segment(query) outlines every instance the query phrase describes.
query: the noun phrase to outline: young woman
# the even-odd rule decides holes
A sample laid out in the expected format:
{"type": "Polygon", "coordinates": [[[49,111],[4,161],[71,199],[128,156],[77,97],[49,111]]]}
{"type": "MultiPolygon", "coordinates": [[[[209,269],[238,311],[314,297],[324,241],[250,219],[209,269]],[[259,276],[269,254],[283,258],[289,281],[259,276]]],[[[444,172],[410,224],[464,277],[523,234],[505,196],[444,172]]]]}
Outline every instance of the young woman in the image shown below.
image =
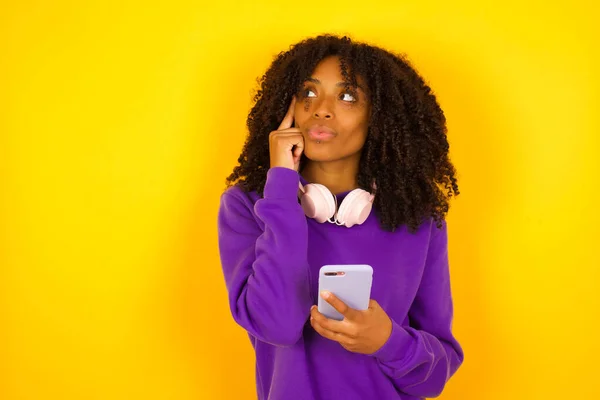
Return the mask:
{"type": "Polygon", "coordinates": [[[260,400],[413,399],[438,396],[463,361],[463,351],[451,331],[453,312],[449,274],[446,217],[451,196],[459,194],[455,171],[450,161],[444,114],[427,84],[403,57],[344,37],[325,35],[303,41],[278,55],[263,77],[247,122],[249,133],[237,166],[228,178],[229,186],[221,198],[218,222],[219,249],[233,319],[248,332],[256,355],[256,381],[260,400]],[[369,310],[353,310],[331,293],[318,293],[318,273],[321,266],[329,264],[369,264],[374,270],[369,310]],[[342,321],[329,319],[317,311],[317,296],[321,296],[345,317],[342,321]]]}

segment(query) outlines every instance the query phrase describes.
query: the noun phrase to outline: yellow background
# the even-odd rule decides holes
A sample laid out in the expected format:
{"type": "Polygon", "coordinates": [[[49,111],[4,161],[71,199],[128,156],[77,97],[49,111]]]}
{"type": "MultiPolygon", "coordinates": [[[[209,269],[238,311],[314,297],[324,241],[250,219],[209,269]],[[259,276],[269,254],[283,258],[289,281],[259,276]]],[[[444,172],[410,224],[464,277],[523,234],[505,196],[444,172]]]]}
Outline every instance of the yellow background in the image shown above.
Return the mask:
{"type": "Polygon", "coordinates": [[[324,32],[344,33],[407,54],[436,91],[448,118],[452,157],[459,170],[461,193],[449,216],[456,333],[466,351],[466,361],[440,398],[446,399],[600,399],[600,325],[599,188],[599,76],[597,13],[592,1],[506,1],[493,6],[477,1],[295,2],[255,1],[240,5],[218,2],[207,6],[198,1],[140,2],[127,1],[79,2],[56,0],[3,2],[0,17],[0,398],[8,400],[51,399],[250,399],[254,397],[253,354],[247,338],[230,317],[218,259],[215,220],[219,194],[241,148],[253,87],[274,54],[306,36],[324,32]]]}

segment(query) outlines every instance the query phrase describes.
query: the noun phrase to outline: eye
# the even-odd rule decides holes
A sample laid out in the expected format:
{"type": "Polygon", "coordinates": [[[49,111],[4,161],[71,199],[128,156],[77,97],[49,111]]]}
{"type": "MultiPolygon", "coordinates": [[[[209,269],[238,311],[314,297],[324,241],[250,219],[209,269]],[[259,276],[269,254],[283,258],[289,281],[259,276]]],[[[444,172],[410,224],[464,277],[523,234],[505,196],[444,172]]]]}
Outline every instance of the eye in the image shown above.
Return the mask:
{"type": "Polygon", "coordinates": [[[350,93],[346,93],[348,92],[342,94],[342,100],[344,101],[351,102],[355,102],[356,100],[355,96],[350,93]]]}
{"type": "Polygon", "coordinates": [[[309,89],[305,89],[303,92],[304,97],[308,98],[315,97],[316,97],[316,95],[313,90],[309,89]]]}

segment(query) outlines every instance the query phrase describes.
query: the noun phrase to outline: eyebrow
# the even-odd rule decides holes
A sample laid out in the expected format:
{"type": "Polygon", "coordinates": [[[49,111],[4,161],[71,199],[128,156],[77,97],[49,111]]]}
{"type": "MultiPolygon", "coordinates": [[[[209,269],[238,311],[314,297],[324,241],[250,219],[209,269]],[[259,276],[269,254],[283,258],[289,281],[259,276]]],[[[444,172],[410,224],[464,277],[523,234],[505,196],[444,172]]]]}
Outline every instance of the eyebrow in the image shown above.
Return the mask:
{"type": "MultiPolygon", "coordinates": [[[[336,85],[336,87],[342,87],[344,88],[349,87],[350,87],[354,86],[346,82],[338,82],[336,85]]],[[[320,80],[310,77],[305,80],[316,84],[321,84],[320,80]]],[[[363,91],[364,92],[365,92],[364,88],[359,84],[357,84],[357,87],[363,91]]]]}

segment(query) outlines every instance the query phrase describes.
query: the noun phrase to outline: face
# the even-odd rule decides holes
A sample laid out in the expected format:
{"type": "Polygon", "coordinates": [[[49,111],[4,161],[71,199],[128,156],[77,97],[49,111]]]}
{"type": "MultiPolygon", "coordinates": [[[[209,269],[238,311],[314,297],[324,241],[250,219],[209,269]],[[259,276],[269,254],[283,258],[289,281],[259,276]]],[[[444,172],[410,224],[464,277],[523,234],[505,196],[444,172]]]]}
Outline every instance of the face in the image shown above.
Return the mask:
{"type": "Polygon", "coordinates": [[[307,80],[297,97],[295,109],[295,126],[301,129],[305,140],[305,146],[304,153],[309,160],[321,162],[337,161],[349,158],[358,157],[367,137],[370,107],[363,78],[357,75],[357,80],[360,87],[348,87],[342,76],[338,57],[331,56],[321,61],[314,70],[311,77],[307,80]]]}

